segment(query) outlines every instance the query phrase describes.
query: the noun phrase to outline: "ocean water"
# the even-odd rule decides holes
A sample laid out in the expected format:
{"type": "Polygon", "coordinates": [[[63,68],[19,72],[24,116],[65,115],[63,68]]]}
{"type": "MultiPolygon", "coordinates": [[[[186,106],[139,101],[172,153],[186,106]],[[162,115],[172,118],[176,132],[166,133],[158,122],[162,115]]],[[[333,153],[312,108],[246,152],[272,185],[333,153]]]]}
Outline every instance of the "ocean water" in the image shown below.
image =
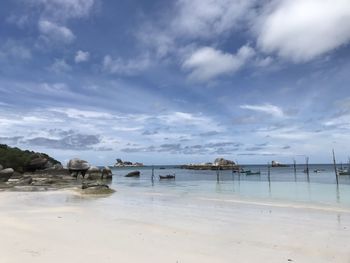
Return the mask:
{"type": "Polygon", "coordinates": [[[339,176],[339,183],[337,186],[333,165],[318,164],[314,164],[309,166],[310,171],[309,175],[303,172],[305,168],[304,165],[297,165],[296,174],[293,167],[278,167],[270,169],[270,176],[268,176],[268,170],[266,166],[258,165],[250,165],[244,166],[244,170],[261,171],[261,175],[249,175],[234,173],[231,171],[209,171],[181,169],[177,166],[154,166],[154,178],[152,181],[152,167],[148,166],[139,168],[132,167],[124,168],[112,168],[113,174],[112,188],[122,191],[141,193],[150,193],[169,194],[180,197],[193,196],[212,199],[229,200],[234,198],[264,201],[274,201],[322,205],[342,207],[350,208],[350,176],[339,176]],[[126,177],[123,176],[132,170],[139,170],[141,174],[140,178],[126,177]],[[166,175],[168,174],[176,174],[176,180],[159,180],[159,175],[166,175]],[[316,174],[314,171],[316,169],[322,170],[316,174]]]}

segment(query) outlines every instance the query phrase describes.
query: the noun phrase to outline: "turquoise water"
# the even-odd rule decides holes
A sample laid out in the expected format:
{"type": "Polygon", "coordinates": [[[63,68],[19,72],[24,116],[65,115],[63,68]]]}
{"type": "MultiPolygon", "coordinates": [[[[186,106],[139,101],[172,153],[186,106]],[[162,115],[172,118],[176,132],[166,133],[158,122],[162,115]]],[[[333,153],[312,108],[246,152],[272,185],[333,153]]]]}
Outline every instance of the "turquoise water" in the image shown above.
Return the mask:
{"type": "Polygon", "coordinates": [[[152,180],[152,167],[132,168],[113,168],[113,176],[112,187],[116,189],[132,190],[138,192],[151,192],[176,195],[180,196],[191,195],[198,197],[227,199],[234,198],[245,198],[257,200],[263,200],[308,203],[322,205],[350,207],[350,176],[339,176],[339,185],[337,186],[333,165],[310,165],[310,171],[309,175],[303,172],[305,167],[299,165],[295,174],[293,167],[285,167],[271,168],[269,178],[267,166],[252,165],[243,167],[247,170],[261,171],[261,175],[249,175],[234,173],[231,171],[200,171],[181,169],[175,166],[161,166],[166,169],[160,169],[159,165],[154,167],[154,180],[152,180]],[[128,178],[123,176],[132,170],[139,170],[141,174],[140,178],[128,178]],[[173,174],[176,173],[176,180],[159,180],[159,175],[173,174]],[[322,171],[318,173],[314,173],[315,168],[322,171]]]}

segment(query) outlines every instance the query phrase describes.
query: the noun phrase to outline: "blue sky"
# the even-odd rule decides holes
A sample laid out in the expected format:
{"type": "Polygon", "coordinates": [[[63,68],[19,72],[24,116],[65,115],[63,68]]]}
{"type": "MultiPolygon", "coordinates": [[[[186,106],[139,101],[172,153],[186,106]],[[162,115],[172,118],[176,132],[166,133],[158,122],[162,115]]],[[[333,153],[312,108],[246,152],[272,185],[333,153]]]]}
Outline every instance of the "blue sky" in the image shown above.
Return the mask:
{"type": "Polygon", "coordinates": [[[350,59],[350,2],[346,0],[230,0],[121,1],[103,0],[3,0],[0,6],[0,143],[48,153],[64,162],[73,157],[81,157],[95,164],[113,164],[116,158],[153,164],[200,162],[210,161],[217,157],[225,157],[241,163],[265,163],[272,160],[290,163],[295,158],[299,163],[304,161],[305,155],[310,156],[310,162],[331,162],[331,148],[336,150],[338,160],[345,162],[350,154],[350,59]]]}

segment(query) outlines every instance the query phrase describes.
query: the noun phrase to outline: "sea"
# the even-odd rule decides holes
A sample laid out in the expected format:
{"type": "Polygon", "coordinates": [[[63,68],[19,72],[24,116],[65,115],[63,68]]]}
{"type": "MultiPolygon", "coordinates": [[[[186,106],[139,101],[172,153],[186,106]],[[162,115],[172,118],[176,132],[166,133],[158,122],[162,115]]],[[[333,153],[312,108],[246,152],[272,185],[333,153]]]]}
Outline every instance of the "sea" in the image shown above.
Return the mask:
{"type": "Polygon", "coordinates": [[[184,197],[196,196],[210,199],[231,200],[230,199],[267,201],[274,202],[324,205],[350,208],[350,175],[342,175],[338,176],[338,183],[335,175],[334,166],[330,164],[309,164],[309,173],[304,173],[305,165],[297,165],[295,170],[292,164],[290,167],[276,167],[270,168],[270,173],[267,165],[247,165],[243,166],[244,170],[251,170],[251,172],[256,172],[260,171],[260,174],[250,175],[234,172],[230,170],[215,171],[211,170],[195,170],[181,169],[180,166],[173,165],[134,167],[112,167],[113,175],[113,179],[111,183],[111,188],[121,191],[140,193],[163,194],[169,194],[173,196],[184,197]],[[135,170],[141,171],[140,177],[125,177],[126,174],[135,170]],[[175,175],[175,179],[160,179],[159,175],[175,175]]]}

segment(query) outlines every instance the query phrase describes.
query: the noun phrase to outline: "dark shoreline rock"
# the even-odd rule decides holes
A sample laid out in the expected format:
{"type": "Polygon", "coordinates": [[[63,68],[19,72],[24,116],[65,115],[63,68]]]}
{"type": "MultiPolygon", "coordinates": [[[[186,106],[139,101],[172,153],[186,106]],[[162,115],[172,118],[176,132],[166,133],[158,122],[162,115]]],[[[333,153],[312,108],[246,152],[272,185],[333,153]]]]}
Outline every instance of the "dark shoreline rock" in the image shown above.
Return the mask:
{"type": "Polygon", "coordinates": [[[14,169],[10,168],[6,168],[8,169],[4,169],[0,171],[0,182],[6,182],[10,179],[14,172],[14,169]]]}
{"type": "Polygon", "coordinates": [[[124,176],[126,177],[139,177],[140,175],[140,171],[131,171],[133,172],[129,172],[129,173],[124,176]]]}
{"type": "Polygon", "coordinates": [[[81,190],[82,188],[82,193],[85,194],[102,195],[109,194],[116,192],[107,185],[100,182],[84,182],[82,185],[81,190]]]}
{"type": "MultiPolygon", "coordinates": [[[[91,165],[86,161],[77,158],[73,159],[68,162],[67,168],[63,168],[60,162],[43,153],[37,153],[29,151],[23,151],[17,148],[11,148],[6,145],[0,144],[0,191],[6,190],[25,191],[42,191],[76,187],[85,183],[85,180],[98,180],[98,184],[94,186],[94,191],[98,193],[97,188],[106,188],[104,182],[109,183],[113,176],[112,171],[109,167],[99,168],[91,165]]],[[[110,193],[114,191],[107,186],[110,193]]],[[[92,186],[87,188],[93,188],[92,186]]]]}

